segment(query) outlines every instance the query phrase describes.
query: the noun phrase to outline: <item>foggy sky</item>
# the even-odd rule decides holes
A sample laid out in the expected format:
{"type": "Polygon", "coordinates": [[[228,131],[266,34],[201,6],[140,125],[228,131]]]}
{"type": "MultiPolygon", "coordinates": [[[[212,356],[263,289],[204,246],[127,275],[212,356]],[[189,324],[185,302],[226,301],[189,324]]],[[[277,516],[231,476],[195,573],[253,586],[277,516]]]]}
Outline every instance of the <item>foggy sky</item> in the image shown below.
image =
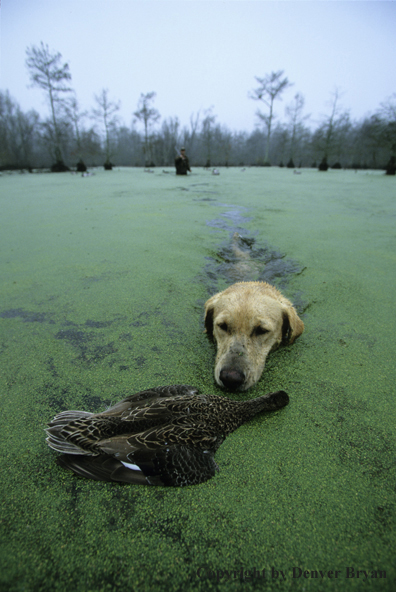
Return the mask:
{"type": "Polygon", "coordinates": [[[155,105],[162,117],[177,116],[183,125],[187,125],[191,114],[212,107],[218,121],[233,130],[254,130],[258,103],[248,99],[248,92],[257,86],[255,77],[281,69],[294,85],[284,93],[282,102],[276,103],[275,113],[283,120],[285,107],[299,91],[306,99],[305,114],[311,113],[311,124],[315,125],[330,108],[328,104],[332,91],[337,87],[343,92],[342,103],[354,120],[375,112],[384,100],[396,91],[396,2],[363,2],[312,1],[186,0],[1,0],[1,56],[0,89],[9,91],[25,111],[34,108],[43,116],[49,115],[43,90],[28,88],[29,78],[25,65],[26,47],[44,42],[53,50],[61,53],[64,61],[69,63],[73,86],[83,109],[90,109],[94,104],[93,96],[103,88],[109,88],[111,99],[122,101],[121,118],[129,127],[141,93],[156,91],[155,105]]]}

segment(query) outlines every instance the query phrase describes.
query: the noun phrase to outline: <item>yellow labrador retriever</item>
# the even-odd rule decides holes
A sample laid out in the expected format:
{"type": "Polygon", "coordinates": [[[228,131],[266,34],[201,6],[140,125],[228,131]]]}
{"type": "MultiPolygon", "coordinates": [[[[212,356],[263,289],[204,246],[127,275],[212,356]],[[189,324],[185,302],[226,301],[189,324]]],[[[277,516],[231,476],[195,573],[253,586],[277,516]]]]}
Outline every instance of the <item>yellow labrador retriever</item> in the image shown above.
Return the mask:
{"type": "Polygon", "coordinates": [[[265,282],[239,282],[210,298],[205,304],[205,328],[208,336],[214,338],[217,343],[217,353],[215,365],[215,379],[218,384],[231,390],[246,390],[258,382],[263,371],[267,355],[282,343],[291,344],[303,333],[304,325],[290,301],[283,296],[276,288],[265,282]]]}

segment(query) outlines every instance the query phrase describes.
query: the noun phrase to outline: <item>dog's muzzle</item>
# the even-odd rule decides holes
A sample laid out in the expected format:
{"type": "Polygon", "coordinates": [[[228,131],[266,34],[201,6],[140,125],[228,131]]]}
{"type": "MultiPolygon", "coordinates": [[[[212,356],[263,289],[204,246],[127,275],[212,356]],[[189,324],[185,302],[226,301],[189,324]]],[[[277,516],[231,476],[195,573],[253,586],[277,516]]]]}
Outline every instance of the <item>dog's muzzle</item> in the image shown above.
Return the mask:
{"type": "Polygon", "coordinates": [[[240,370],[232,368],[223,368],[220,372],[219,378],[224,386],[230,390],[234,391],[241,387],[244,383],[246,378],[244,372],[240,370]]]}

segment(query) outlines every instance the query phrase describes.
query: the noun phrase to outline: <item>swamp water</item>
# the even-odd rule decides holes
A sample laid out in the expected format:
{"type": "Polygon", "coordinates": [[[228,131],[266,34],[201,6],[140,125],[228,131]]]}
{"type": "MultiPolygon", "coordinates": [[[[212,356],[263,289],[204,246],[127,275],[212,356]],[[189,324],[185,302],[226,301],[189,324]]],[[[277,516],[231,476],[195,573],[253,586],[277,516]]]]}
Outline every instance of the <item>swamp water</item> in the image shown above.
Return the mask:
{"type": "Polygon", "coordinates": [[[1,469],[0,590],[208,590],[273,589],[286,590],[361,590],[363,579],[372,590],[394,590],[396,413],[394,348],[395,234],[396,181],[378,172],[303,170],[301,176],[284,169],[220,169],[219,177],[193,167],[193,175],[182,178],[157,170],[149,175],[141,169],[97,170],[91,178],[68,174],[3,175],[0,179],[1,220],[0,383],[1,469]],[[57,412],[73,408],[100,411],[134,391],[161,384],[190,383],[207,392],[224,394],[213,382],[214,347],[203,334],[203,304],[210,295],[241,279],[262,279],[273,282],[295,303],[305,323],[305,333],[292,345],[270,355],[261,381],[247,393],[228,395],[240,399],[284,388],[292,401],[283,411],[258,417],[229,437],[215,456],[221,472],[208,483],[182,490],[108,484],[80,479],[56,466],[55,453],[46,446],[43,427],[57,412]],[[235,232],[251,264],[246,277],[236,276],[231,243],[235,232]]]}

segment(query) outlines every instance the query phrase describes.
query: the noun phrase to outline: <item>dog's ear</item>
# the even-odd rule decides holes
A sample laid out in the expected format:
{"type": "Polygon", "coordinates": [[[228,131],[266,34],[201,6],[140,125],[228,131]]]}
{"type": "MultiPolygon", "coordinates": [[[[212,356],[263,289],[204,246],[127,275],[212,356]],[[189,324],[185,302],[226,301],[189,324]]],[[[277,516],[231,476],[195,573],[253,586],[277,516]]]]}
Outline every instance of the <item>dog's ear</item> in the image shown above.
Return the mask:
{"type": "Polygon", "coordinates": [[[209,338],[213,339],[213,326],[214,310],[215,304],[218,298],[218,293],[205,302],[205,317],[204,321],[205,327],[205,331],[209,338]]]}
{"type": "Polygon", "coordinates": [[[205,331],[210,339],[213,339],[213,321],[214,307],[209,307],[211,308],[206,309],[205,318],[205,331]]]}
{"type": "Polygon", "coordinates": [[[283,345],[291,344],[303,333],[304,329],[304,325],[303,321],[299,318],[293,306],[288,306],[283,308],[282,340],[283,345]]]}

